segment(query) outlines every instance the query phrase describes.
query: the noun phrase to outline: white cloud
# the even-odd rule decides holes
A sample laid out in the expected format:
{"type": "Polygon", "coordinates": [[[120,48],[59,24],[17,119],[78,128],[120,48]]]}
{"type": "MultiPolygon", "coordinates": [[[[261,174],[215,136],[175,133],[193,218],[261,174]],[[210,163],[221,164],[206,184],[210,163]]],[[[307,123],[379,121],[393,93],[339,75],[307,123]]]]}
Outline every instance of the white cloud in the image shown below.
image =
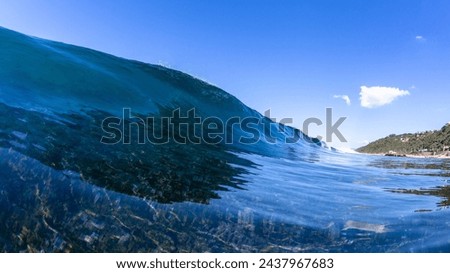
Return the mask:
{"type": "Polygon", "coordinates": [[[420,35],[416,35],[418,36],[415,36],[415,40],[419,42],[426,42],[426,38],[420,35]]]}
{"type": "Polygon", "coordinates": [[[347,105],[351,105],[351,101],[348,95],[334,95],[333,98],[339,98],[344,100],[347,105]]]}
{"type": "Polygon", "coordinates": [[[391,87],[373,86],[374,87],[361,86],[360,96],[361,106],[367,108],[374,108],[389,104],[397,98],[403,96],[410,95],[409,91],[405,90],[401,90],[398,88],[391,87]]]}

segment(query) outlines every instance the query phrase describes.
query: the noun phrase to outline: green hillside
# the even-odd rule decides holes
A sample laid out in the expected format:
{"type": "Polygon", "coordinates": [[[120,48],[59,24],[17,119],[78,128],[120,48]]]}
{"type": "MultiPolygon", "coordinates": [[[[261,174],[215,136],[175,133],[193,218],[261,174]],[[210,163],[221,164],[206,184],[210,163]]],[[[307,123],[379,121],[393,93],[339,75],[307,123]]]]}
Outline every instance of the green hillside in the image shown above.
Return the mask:
{"type": "Polygon", "coordinates": [[[450,123],[448,123],[439,130],[421,132],[417,133],[408,133],[397,135],[393,134],[381,139],[377,140],[357,149],[358,152],[367,153],[387,153],[394,152],[400,154],[421,154],[425,153],[432,154],[445,154],[449,151],[450,141],[450,123]]]}

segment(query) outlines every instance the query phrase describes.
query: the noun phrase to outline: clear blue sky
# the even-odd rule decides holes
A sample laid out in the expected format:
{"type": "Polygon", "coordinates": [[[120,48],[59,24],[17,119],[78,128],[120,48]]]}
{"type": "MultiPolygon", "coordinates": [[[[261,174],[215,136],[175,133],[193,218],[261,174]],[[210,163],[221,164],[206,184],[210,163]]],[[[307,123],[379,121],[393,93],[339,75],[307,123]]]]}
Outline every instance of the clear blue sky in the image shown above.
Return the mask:
{"type": "MultiPolygon", "coordinates": [[[[334,146],[360,147],[364,143],[392,133],[412,132],[439,128],[450,121],[450,1],[405,1],[319,1],[249,1],[228,0],[224,1],[144,1],[30,0],[0,0],[0,25],[23,33],[91,48],[128,58],[165,65],[186,72],[216,85],[236,96],[249,106],[261,112],[270,108],[274,117],[293,117],[295,126],[301,128],[304,119],[314,116],[325,120],[325,107],[333,107],[335,119],[343,115],[348,118],[339,129],[350,143],[332,142],[334,146]],[[396,88],[408,92],[392,101],[378,101],[383,88],[370,88],[369,108],[361,106],[360,97],[361,86],[374,87],[389,87],[387,97],[396,88]],[[349,105],[334,95],[347,95],[351,101],[349,105]]],[[[323,134],[323,128],[310,131],[312,135],[323,134]]]]}

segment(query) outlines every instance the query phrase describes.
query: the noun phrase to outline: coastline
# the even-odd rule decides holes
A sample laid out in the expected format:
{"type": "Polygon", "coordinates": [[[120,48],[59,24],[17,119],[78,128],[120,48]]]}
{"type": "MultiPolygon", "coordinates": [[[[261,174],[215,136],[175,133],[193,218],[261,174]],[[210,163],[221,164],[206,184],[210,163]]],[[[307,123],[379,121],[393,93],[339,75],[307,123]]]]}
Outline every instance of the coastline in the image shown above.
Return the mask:
{"type": "Polygon", "coordinates": [[[391,157],[398,157],[417,158],[424,158],[443,159],[450,159],[450,152],[443,152],[445,153],[435,154],[436,155],[430,154],[424,154],[426,153],[418,154],[410,154],[404,153],[406,154],[400,153],[362,153],[360,154],[373,155],[391,157]]]}

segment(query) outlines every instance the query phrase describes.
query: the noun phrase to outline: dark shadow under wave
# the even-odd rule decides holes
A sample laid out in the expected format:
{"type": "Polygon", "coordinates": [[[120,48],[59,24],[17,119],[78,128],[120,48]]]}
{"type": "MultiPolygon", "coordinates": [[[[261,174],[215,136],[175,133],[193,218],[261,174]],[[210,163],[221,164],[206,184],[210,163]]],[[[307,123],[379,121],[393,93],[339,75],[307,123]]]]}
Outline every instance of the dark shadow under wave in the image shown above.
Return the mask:
{"type": "Polygon", "coordinates": [[[0,103],[0,123],[3,127],[0,136],[0,147],[14,149],[56,170],[76,172],[85,181],[107,189],[164,203],[189,201],[203,203],[208,203],[210,198],[219,198],[217,191],[227,190],[231,188],[240,188],[245,181],[239,178],[242,174],[247,172],[244,167],[256,166],[252,162],[243,159],[233,154],[233,150],[226,145],[200,144],[177,144],[173,139],[165,145],[136,144],[137,138],[133,139],[131,144],[106,145],[99,142],[102,136],[101,121],[111,115],[105,112],[94,110],[87,110],[82,113],[62,114],[57,117],[53,117],[37,112],[8,106],[0,103]]]}

